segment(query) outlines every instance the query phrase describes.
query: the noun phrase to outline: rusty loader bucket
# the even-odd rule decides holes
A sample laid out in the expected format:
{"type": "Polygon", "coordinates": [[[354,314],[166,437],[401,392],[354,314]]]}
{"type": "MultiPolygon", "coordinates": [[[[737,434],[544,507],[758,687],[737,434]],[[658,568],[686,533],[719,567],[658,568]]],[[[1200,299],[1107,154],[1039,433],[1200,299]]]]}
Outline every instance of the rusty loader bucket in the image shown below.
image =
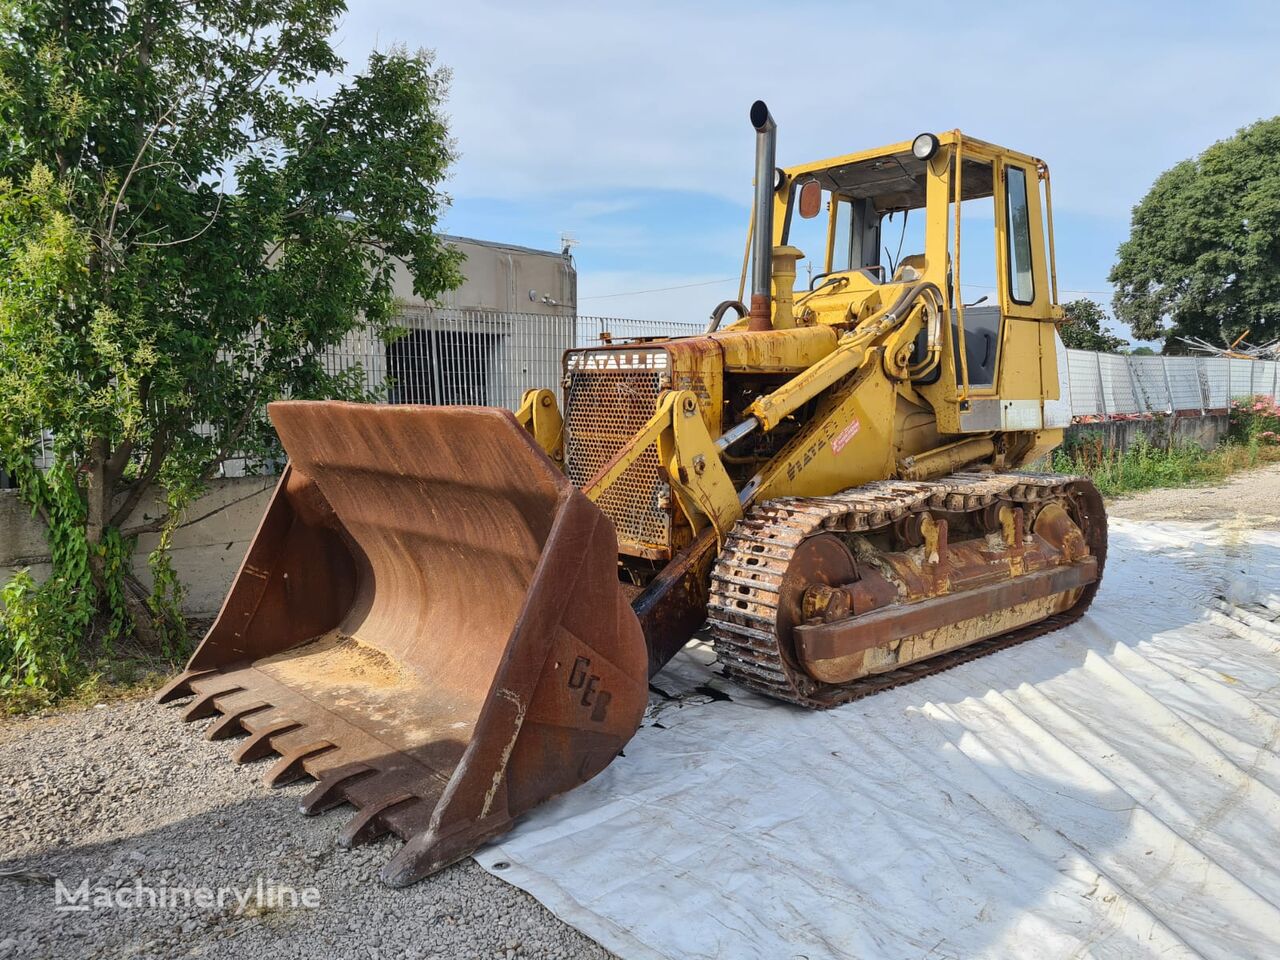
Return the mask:
{"type": "Polygon", "coordinates": [[[638,727],[647,698],[647,653],[638,622],[618,586],[616,538],[610,521],[565,479],[507,411],[483,408],[378,406],[325,402],[272,403],[270,413],[290,461],[218,618],[182,673],[160,695],[161,702],[192,695],[184,719],[219,717],[206,733],[210,740],[245,734],[234,756],[242,762],[278,754],[265,779],[276,786],[309,776],[317,782],[300,806],[309,815],[346,803],[357,809],[338,837],[347,846],[393,832],[406,841],[381,873],[389,884],[409,884],[465,856],[534,805],[589,780],[611,762],[638,727]]]}

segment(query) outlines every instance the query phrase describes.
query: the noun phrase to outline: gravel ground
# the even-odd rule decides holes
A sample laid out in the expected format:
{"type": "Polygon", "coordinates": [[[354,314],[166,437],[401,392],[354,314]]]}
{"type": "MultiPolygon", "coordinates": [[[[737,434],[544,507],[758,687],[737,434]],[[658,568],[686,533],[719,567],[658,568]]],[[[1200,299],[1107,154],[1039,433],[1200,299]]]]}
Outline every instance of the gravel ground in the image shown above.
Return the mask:
{"type": "Polygon", "coordinates": [[[465,861],[405,891],[382,886],[376,875],[400,841],[391,839],[347,852],[333,843],[348,807],[310,819],[295,810],[309,781],[274,790],[261,785],[261,774],[273,760],[238,766],[228,758],[237,741],[205,742],[199,732],[210,721],[182,724],[179,709],[140,701],[111,703],[83,711],[0,723],[0,958],[151,957],[445,958],[608,958],[606,950],[561,922],[529,896],[465,861]],[[167,888],[232,887],[255,891],[258,880],[279,890],[290,885],[299,898],[310,885],[318,889],[319,907],[287,903],[260,909],[252,900],[242,912],[229,893],[222,905],[55,911],[54,877],[73,890],[85,879],[91,888],[133,889],[137,883],[167,888]]]}
{"type": "Polygon", "coordinates": [[[1107,501],[1107,511],[1112,516],[1142,520],[1247,522],[1247,526],[1256,529],[1280,529],[1280,463],[1238,474],[1216,486],[1152,490],[1107,501]]]}

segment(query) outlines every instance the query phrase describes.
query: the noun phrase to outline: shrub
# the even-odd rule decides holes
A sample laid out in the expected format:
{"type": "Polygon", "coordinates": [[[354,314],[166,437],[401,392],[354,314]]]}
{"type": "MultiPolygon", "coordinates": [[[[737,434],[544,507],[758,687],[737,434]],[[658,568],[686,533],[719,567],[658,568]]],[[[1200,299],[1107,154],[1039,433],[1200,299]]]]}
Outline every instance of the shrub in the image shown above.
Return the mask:
{"type": "Polygon", "coordinates": [[[1234,441],[1245,443],[1255,442],[1266,445],[1280,446],[1280,406],[1274,398],[1266,395],[1256,395],[1232,401],[1230,412],[1230,436],[1234,441]]]}

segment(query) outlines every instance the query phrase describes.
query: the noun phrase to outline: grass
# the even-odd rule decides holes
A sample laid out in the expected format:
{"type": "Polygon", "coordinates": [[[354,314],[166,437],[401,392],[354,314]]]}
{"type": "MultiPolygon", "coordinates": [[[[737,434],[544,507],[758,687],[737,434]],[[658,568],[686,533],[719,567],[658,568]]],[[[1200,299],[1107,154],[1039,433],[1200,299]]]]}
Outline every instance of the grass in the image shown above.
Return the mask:
{"type": "Polygon", "coordinates": [[[45,688],[21,686],[0,687],[0,717],[17,717],[56,711],[81,709],[103,702],[144,698],[154,692],[180,668],[182,664],[152,659],[143,660],[103,659],[86,670],[84,675],[68,693],[57,694],[45,688]]]}
{"type": "MultiPolygon", "coordinates": [[[[74,683],[70,688],[58,691],[43,687],[17,684],[0,686],[0,719],[82,709],[104,702],[141,699],[150,696],[184,667],[186,654],[169,658],[145,652],[135,646],[127,644],[108,652],[97,650],[84,656],[77,662],[74,683]]],[[[187,619],[188,635],[198,638],[206,632],[211,622],[207,616],[187,619]]]]}
{"type": "Polygon", "coordinates": [[[1157,446],[1142,438],[1125,451],[1110,451],[1103,448],[1100,439],[1087,436],[1055,452],[1052,463],[1055,471],[1088,475],[1104,496],[1117,496],[1155,488],[1171,488],[1212,484],[1223,480],[1234,473],[1280,461],[1280,446],[1253,438],[1246,441],[1229,440],[1208,451],[1193,443],[1173,444],[1166,448],[1157,446]]]}

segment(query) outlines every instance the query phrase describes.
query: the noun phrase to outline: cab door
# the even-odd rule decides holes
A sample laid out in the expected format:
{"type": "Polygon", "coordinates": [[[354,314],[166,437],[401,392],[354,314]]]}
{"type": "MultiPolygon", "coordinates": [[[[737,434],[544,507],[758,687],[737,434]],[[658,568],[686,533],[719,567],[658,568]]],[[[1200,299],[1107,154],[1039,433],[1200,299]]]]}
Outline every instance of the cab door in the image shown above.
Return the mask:
{"type": "Polygon", "coordinates": [[[1037,167],[1031,162],[1011,157],[997,158],[996,220],[1001,312],[1004,317],[1050,319],[1049,292],[1044,244],[1044,234],[1037,167]]]}
{"type": "Polygon", "coordinates": [[[1001,368],[998,383],[1001,428],[1007,430],[1037,430],[1043,425],[1043,400],[1057,395],[1056,356],[1052,307],[1051,281],[1048,275],[1044,224],[1040,188],[1040,165],[1033,159],[1014,154],[997,157],[996,228],[1000,312],[1002,317],[1001,368]]]}

